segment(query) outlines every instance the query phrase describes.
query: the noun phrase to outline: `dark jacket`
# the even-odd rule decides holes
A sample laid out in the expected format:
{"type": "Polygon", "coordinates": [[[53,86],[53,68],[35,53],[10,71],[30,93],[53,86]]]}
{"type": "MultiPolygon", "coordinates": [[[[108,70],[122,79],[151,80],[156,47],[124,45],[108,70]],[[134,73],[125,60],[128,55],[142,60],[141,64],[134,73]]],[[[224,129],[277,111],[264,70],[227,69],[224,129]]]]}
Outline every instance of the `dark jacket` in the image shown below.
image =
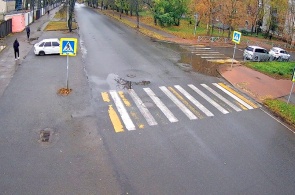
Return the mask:
{"type": "Polygon", "coordinates": [[[29,33],[30,33],[30,27],[28,25],[26,28],[26,32],[29,33]]]}
{"type": "Polygon", "coordinates": [[[13,44],[14,50],[18,50],[19,48],[19,43],[17,39],[16,39],[13,44]]]}

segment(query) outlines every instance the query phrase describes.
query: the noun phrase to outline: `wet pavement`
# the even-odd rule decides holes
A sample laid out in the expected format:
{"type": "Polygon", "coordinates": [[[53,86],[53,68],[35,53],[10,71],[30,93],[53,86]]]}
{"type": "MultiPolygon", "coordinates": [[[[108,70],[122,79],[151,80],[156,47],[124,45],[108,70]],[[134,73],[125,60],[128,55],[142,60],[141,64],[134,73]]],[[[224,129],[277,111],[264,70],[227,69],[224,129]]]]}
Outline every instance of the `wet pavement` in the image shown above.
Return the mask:
{"type": "Polygon", "coordinates": [[[9,84],[11,79],[18,68],[18,66],[21,66],[22,62],[26,57],[32,48],[34,44],[38,42],[38,38],[43,34],[43,31],[49,21],[52,20],[55,14],[61,7],[56,7],[55,9],[51,10],[50,15],[45,15],[38,19],[33,22],[30,26],[31,33],[30,37],[30,41],[27,40],[27,36],[25,31],[18,33],[12,33],[5,37],[3,44],[6,47],[0,47],[3,50],[0,50],[0,98],[4,92],[6,88],[9,84]],[[20,58],[19,60],[15,60],[14,55],[14,51],[12,46],[15,39],[18,39],[20,46],[19,48],[20,58]]]}
{"type": "MultiPolygon", "coordinates": [[[[193,70],[207,75],[214,76],[221,76],[242,92],[245,93],[256,100],[256,101],[261,102],[266,98],[276,98],[289,99],[290,91],[291,93],[292,81],[288,80],[275,79],[256,71],[246,67],[236,61],[232,64],[231,59],[232,55],[227,57],[231,58],[227,61],[222,61],[222,63],[210,63],[206,60],[194,56],[190,53],[185,52],[182,54],[182,58],[178,65],[180,67],[185,71],[189,71],[193,70]]],[[[202,46],[206,46],[214,49],[214,47],[220,48],[221,47],[233,47],[233,44],[229,43],[225,44],[219,43],[198,42],[197,39],[183,39],[167,33],[151,26],[145,25],[147,24],[140,23],[140,28],[147,28],[149,31],[153,31],[155,35],[158,34],[164,37],[164,42],[168,43],[172,43],[170,47],[175,49],[175,45],[174,43],[182,45],[202,46]]],[[[127,15],[122,14],[121,18],[122,17],[130,22],[136,23],[135,17],[125,16],[127,15]]],[[[294,88],[290,98],[290,102],[295,104],[295,90],[294,88]]],[[[106,14],[109,12],[103,9],[102,13],[106,14]]],[[[113,15],[120,15],[116,12],[112,12],[113,15]]]]}
{"type": "MultiPolygon", "coordinates": [[[[179,47],[179,45],[186,45],[201,46],[208,45],[208,43],[200,43],[195,39],[191,40],[187,39],[182,39],[170,34],[142,23],[140,23],[140,28],[145,28],[165,38],[164,45],[177,50],[181,53],[181,59],[177,65],[178,66],[185,71],[193,71],[212,76],[220,76],[229,82],[238,89],[260,102],[261,102],[266,98],[280,98],[289,99],[292,83],[290,80],[282,80],[274,79],[261,73],[241,65],[235,61],[232,67],[230,56],[228,61],[222,61],[222,64],[210,61],[197,56],[193,53],[189,51],[179,47]]],[[[58,8],[56,8],[50,12],[50,18],[46,15],[41,18],[30,25],[31,29],[31,41],[27,42],[25,32],[17,33],[7,36],[5,40],[6,48],[1,51],[0,74],[0,95],[3,93],[14,73],[34,44],[42,34],[44,28],[49,20],[52,19],[58,8]],[[20,53],[21,59],[16,61],[14,59],[13,49],[11,46],[16,37],[20,42],[20,53]]],[[[123,80],[116,80],[122,85],[127,86],[131,85],[128,81],[132,81],[132,75],[126,79],[122,77],[123,80]]],[[[121,16],[131,22],[136,23],[135,19],[124,15],[121,16]]],[[[290,102],[295,103],[294,92],[290,97],[290,102]]],[[[209,47],[214,49],[214,46],[210,42],[209,47]]],[[[233,47],[229,44],[226,44],[225,47],[233,47]]],[[[116,12],[111,12],[114,14],[119,14],[116,12]]],[[[220,47],[219,43],[216,47],[220,47]]]]}

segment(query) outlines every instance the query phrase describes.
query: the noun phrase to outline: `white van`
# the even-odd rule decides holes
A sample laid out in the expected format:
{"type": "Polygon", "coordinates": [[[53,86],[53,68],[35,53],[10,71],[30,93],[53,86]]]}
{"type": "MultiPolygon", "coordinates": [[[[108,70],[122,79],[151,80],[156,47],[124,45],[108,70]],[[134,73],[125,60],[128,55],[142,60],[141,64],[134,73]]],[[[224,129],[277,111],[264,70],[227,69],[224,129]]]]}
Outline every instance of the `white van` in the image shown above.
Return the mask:
{"type": "Polygon", "coordinates": [[[52,39],[43,39],[43,40],[39,42],[34,45],[34,51],[35,55],[39,55],[54,54],[59,54],[60,52],[60,44],[59,39],[55,38],[50,38],[52,39]]]}

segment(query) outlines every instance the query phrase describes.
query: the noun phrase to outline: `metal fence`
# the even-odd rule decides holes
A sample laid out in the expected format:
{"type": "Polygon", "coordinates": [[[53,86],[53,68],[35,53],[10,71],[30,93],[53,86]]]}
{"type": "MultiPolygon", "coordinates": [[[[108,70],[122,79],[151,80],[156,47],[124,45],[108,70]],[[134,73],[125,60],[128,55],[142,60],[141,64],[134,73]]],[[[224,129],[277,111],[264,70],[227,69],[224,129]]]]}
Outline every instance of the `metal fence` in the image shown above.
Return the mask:
{"type": "MultiPolygon", "coordinates": [[[[243,45],[249,46],[250,45],[255,45],[257,46],[270,48],[273,47],[278,47],[288,49],[295,49],[295,46],[288,43],[284,43],[283,41],[282,43],[267,41],[268,40],[262,41],[245,40],[241,40],[240,44],[243,45]]],[[[210,43],[224,43],[231,44],[232,42],[230,38],[222,37],[201,36],[198,36],[197,41],[197,42],[210,43]]]]}
{"type": "Polygon", "coordinates": [[[10,20],[4,21],[0,24],[0,38],[6,37],[6,36],[12,32],[12,19],[8,19],[10,20]]]}
{"type": "Polygon", "coordinates": [[[217,43],[215,42],[222,43],[229,43],[230,41],[231,40],[225,37],[219,37],[203,36],[198,36],[198,37],[197,41],[200,42],[213,42],[217,43]]]}

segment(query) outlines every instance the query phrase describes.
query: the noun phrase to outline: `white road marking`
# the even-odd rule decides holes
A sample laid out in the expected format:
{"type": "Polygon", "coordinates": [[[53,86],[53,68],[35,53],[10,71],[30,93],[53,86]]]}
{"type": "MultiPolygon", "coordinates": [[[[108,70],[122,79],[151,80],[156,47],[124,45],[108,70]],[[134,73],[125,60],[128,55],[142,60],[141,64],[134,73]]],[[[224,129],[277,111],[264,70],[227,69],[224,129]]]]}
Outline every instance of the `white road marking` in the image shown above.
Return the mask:
{"type": "Polygon", "coordinates": [[[208,59],[207,60],[207,61],[212,62],[223,63],[227,62],[228,58],[222,58],[224,59],[217,58],[215,59],[210,59],[212,60],[208,59]]]}
{"type": "Polygon", "coordinates": [[[201,84],[201,86],[203,86],[205,88],[221,100],[227,104],[231,107],[236,111],[238,112],[243,110],[241,110],[241,109],[229,101],[221,95],[205,84],[201,84]]]}
{"type": "Polygon", "coordinates": [[[195,50],[211,50],[211,48],[203,48],[197,47],[199,48],[192,48],[195,50]]]}
{"type": "Polygon", "coordinates": [[[191,51],[191,53],[218,53],[220,52],[210,51],[191,51]]]}
{"type": "Polygon", "coordinates": [[[125,125],[125,126],[127,129],[128,130],[136,130],[135,126],[131,119],[129,115],[120,98],[115,90],[111,90],[109,91],[112,98],[113,99],[118,111],[120,114],[122,120],[125,125]]]}
{"type": "Polygon", "coordinates": [[[203,55],[201,56],[208,55],[217,56],[217,55],[221,56],[219,55],[223,55],[225,54],[217,53],[195,53],[195,55],[203,55]]]}
{"type": "Polygon", "coordinates": [[[132,89],[128,90],[128,91],[130,95],[134,101],[136,105],[142,114],[145,118],[147,122],[150,126],[156,125],[158,124],[154,118],[144,104],[138,96],[133,89],[132,89]]]}
{"type": "Polygon", "coordinates": [[[237,101],[243,105],[247,108],[249,109],[253,109],[253,107],[248,104],[233,94],[222,87],[216,83],[213,83],[213,85],[214,85],[223,91],[237,101]]]}
{"type": "Polygon", "coordinates": [[[188,86],[202,97],[205,99],[216,108],[224,114],[230,113],[229,112],[218,104],[208,96],[196,87],[194,85],[190,84],[188,86]]]}
{"type": "MultiPolygon", "coordinates": [[[[207,59],[214,58],[220,58],[222,56],[201,56],[201,58],[207,59]]],[[[229,57],[224,57],[227,58],[229,57]]]]}
{"type": "Polygon", "coordinates": [[[178,85],[173,86],[177,89],[185,96],[196,106],[204,113],[208,116],[214,116],[214,114],[212,113],[205,107],[192,96],[180,86],[178,85]]]}
{"type": "Polygon", "coordinates": [[[144,88],[143,90],[145,91],[154,102],[157,106],[163,113],[168,119],[171,122],[178,122],[178,120],[173,114],[163,103],[154,93],[150,88],[144,88]]]}
{"type": "Polygon", "coordinates": [[[165,86],[160,86],[162,87],[158,87],[176,104],[177,107],[178,105],[179,109],[181,109],[186,116],[191,120],[194,120],[198,118],[186,107],[186,106],[171,93],[165,86]]]}

